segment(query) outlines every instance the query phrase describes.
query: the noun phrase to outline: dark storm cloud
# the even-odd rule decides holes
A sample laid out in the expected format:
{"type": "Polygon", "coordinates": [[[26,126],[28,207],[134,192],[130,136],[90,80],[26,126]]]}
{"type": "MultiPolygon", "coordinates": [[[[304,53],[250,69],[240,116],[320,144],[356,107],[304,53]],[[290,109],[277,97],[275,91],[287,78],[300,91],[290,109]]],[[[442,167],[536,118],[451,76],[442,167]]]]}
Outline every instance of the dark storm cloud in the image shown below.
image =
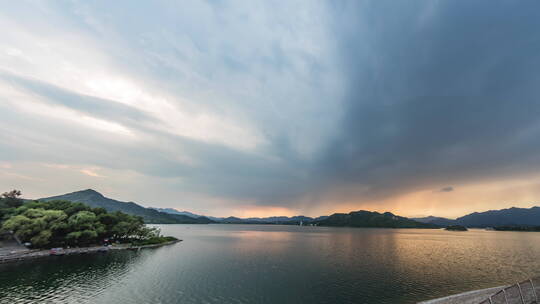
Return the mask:
{"type": "Polygon", "coordinates": [[[402,2],[388,1],[374,1],[367,3],[349,3],[350,7],[336,9],[336,28],[348,85],[346,113],[339,136],[329,149],[324,170],[342,181],[371,185],[374,192],[402,191],[426,183],[462,178],[477,177],[538,169],[539,136],[540,92],[540,42],[534,29],[540,26],[540,5],[535,2],[473,1],[402,2]]]}
{"type": "MultiPolygon", "coordinates": [[[[58,4],[52,11],[57,23],[88,39],[69,44],[70,33],[42,32],[61,47],[45,56],[27,46],[42,36],[23,34],[7,35],[9,49],[3,58],[0,80],[50,105],[64,107],[110,123],[118,123],[132,132],[133,140],[44,117],[35,117],[15,107],[0,105],[4,116],[0,122],[3,159],[90,164],[112,169],[132,170],[151,178],[181,180],[162,187],[180,193],[197,193],[260,205],[297,206],[301,200],[315,207],[331,195],[334,202],[343,197],[358,201],[378,199],[419,190],[448,192],[463,183],[527,173],[540,168],[540,37],[540,4],[535,1],[375,1],[244,3],[245,7],[229,3],[190,2],[177,5],[158,2],[139,6],[120,2],[58,4]],[[65,61],[91,80],[120,79],[135,85],[121,88],[129,93],[135,88],[146,94],[130,106],[111,99],[82,94],[84,84],[62,85],[62,78],[50,80],[47,73],[70,73],[58,68],[65,61]],[[63,52],[65,41],[76,50],[98,46],[94,52],[63,52]],[[59,147],[63,153],[52,150],[50,146],[59,147]],[[28,36],[31,41],[18,41],[28,36]]],[[[53,25],[41,23],[40,11],[32,11],[34,21],[28,24],[14,9],[11,17],[27,27],[10,27],[17,30],[53,25]]],[[[9,98],[10,90],[0,98],[9,98]]]]}

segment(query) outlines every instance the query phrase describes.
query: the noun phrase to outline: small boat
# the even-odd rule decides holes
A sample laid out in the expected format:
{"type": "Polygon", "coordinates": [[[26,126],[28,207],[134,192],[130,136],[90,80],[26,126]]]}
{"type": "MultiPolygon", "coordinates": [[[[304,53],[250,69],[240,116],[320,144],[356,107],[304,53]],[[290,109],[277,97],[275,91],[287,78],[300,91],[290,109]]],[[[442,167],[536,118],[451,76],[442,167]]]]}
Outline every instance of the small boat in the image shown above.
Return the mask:
{"type": "Polygon", "coordinates": [[[109,247],[105,246],[100,248],[96,251],[103,253],[105,253],[109,251],[109,247]]]}

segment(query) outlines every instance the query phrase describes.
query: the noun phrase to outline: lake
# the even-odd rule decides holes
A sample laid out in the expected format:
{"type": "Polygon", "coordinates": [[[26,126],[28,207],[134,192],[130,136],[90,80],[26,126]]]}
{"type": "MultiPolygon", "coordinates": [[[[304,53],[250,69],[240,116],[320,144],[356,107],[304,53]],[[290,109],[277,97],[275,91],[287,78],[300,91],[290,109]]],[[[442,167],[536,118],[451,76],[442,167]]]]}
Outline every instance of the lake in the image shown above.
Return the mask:
{"type": "Polygon", "coordinates": [[[441,230],[336,228],[269,225],[161,225],[162,233],[182,238],[183,242],[171,246],[138,251],[120,251],[101,254],[57,257],[0,265],[0,303],[254,303],[410,303],[469,290],[512,283],[540,274],[540,233],[483,231],[453,232],[441,230]]]}

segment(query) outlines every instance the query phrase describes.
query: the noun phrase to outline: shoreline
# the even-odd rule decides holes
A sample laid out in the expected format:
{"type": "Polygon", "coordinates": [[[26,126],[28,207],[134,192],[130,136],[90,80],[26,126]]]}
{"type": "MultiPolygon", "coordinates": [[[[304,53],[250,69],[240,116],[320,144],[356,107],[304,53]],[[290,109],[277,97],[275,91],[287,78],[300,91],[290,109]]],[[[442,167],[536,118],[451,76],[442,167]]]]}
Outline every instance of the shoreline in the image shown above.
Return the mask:
{"type": "MultiPolygon", "coordinates": [[[[15,262],[53,256],[55,256],[50,254],[50,249],[45,250],[35,249],[34,250],[22,251],[2,256],[0,256],[0,264],[15,262]]],[[[125,244],[125,245],[112,246],[108,247],[107,251],[112,250],[137,250],[151,248],[155,248],[175,244],[180,242],[183,240],[173,240],[165,243],[135,246],[125,244]]],[[[90,247],[85,247],[71,248],[63,249],[63,255],[72,255],[94,253],[107,253],[102,251],[105,246],[92,246],[90,247]]]]}

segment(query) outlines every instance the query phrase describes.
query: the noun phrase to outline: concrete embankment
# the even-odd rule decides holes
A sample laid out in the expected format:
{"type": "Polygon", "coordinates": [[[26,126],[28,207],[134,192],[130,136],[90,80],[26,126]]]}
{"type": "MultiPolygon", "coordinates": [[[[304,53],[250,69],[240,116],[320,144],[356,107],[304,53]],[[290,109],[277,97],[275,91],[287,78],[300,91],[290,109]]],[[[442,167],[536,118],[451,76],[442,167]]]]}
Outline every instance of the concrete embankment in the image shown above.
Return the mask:
{"type": "Polygon", "coordinates": [[[538,300],[540,295],[540,277],[536,277],[522,282],[507,286],[503,286],[471,291],[436,299],[420,302],[418,304],[511,304],[515,303],[524,304],[533,304],[540,303],[538,300]]]}
{"type": "Polygon", "coordinates": [[[475,290],[458,294],[452,295],[446,297],[425,301],[417,303],[419,304],[476,304],[480,303],[487,298],[493,294],[503,289],[506,286],[502,286],[498,287],[490,288],[479,290],[475,290]]]}
{"type": "MultiPolygon", "coordinates": [[[[71,248],[63,249],[62,254],[65,255],[70,255],[83,254],[105,252],[109,250],[137,250],[149,248],[155,248],[173,244],[183,241],[181,240],[175,240],[169,242],[158,244],[147,245],[139,246],[132,246],[128,244],[124,245],[115,245],[107,247],[102,246],[98,246],[77,248],[71,248]]],[[[18,251],[10,254],[4,255],[0,255],[0,263],[6,263],[31,259],[47,257],[51,256],[50,250],[40,250],[36,249],[34,250],[18,251]]]]}

